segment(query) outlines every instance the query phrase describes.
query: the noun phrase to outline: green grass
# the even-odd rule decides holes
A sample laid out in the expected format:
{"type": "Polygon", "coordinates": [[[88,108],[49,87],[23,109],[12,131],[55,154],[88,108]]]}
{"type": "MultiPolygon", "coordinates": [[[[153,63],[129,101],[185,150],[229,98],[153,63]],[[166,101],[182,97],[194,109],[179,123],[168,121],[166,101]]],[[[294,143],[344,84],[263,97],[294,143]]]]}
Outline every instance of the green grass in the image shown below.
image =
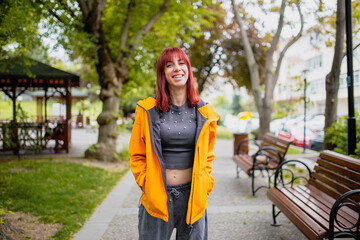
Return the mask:
{"type": "Polygon", "coordinates": [[[92,167],[88,167],[80,164],[65,162],[56,162],[48,160],[22,160],[20,161],[0,163],[0,201],[11,200],[12,203],[9,210],[16,211],[21,211],[32,215],[39,216],[41,221],[49,223],[59,223],[63,225],[54,236],[53,239],[70,239],[81,227],[85,223],[86,219],[90,217],[94,210],[102,201],[116,184],[124,174],[126,170],[122,172],[111,172],[100,168],[92,167]]]}
{"type": "Polygon", "coordinates": [[[232,132],[228,130],[223,126],[218,125],[217,127],[216,138],[223,139],[232,140],[233,138],[233,134],[232,132]]]}
{"type": "Polygon", "coordinates": [[[300,150],[296,148],[295,148],[292,146],[290,146],[287,152],[287,155],[295,155],[302,154],[302,150],[300,150]]]}

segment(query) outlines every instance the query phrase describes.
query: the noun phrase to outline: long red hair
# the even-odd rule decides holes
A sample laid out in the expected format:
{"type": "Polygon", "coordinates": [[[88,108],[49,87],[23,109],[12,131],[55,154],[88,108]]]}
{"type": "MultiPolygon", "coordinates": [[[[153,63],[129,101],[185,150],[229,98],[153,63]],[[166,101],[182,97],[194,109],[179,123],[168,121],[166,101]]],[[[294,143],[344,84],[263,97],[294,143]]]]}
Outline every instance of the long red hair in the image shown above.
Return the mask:
{"type": "Polygon", "coordinates": [[[173,47],[168,47],[160,55],[156,65],[157,69],[156,92],[156,104],[159,109],[163,111],[169,111],[171,102],[170,93],[168,88],[164,70],[167,62],[171,61],[175,58],[182,59],[186,64],[188,69],[187,92],[187,98],[189,107],[193,106],[197,106],[200,100],[196,89],[190,62],[189,58],[181,48],[173,47]]]}

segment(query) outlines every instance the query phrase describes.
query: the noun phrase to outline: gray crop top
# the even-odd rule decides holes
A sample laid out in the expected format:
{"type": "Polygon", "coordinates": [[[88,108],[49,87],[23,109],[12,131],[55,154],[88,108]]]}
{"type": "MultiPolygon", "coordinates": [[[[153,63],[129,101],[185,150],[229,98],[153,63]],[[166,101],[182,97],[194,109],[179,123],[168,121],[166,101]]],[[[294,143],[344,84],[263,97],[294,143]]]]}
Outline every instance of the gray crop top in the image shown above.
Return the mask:
{"type": "Polygon", "coordinates": [[[184,169],[189,168],[193,166],[195,145],[196,123],[196,111],[194,106],[189,108],[187,102],[181,106],[178,106],[171,104],[169,112],[160,112],[160,132],[161,138],[162,152],[166,165],[166,169],[184,169]]]}

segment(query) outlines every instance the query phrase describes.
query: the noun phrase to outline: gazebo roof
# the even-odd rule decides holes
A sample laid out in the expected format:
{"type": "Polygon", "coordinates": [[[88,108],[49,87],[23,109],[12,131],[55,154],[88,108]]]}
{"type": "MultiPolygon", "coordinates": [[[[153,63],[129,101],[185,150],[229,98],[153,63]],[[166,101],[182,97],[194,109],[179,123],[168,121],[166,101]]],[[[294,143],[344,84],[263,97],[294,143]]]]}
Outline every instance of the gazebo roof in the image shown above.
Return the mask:
{"type": "Polygon", "coordinates": [[[42,63],[38,61],[31,59],[26,60],[30,63],[30,67],[27,68],[23,66],[21,59],[18,57],[12,57],[14,58],[4,59],[0,60],[0,66],[10,66],[5,69],[0,69],[0,87],[5,87],[14,85],[18,87],[35,87],[39,88],[50,87],[64,87],[69,86],[74,87],[79,86],[79,76],[71,73],[67,72],[61,70],[42,63]]]}

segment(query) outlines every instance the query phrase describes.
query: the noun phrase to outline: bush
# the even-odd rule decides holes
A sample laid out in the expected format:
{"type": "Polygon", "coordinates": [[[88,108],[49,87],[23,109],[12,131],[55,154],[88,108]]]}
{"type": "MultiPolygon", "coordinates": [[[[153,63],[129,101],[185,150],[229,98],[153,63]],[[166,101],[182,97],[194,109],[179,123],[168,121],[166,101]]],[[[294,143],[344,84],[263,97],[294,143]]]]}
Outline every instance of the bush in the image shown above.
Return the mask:
{"type": "MultiPolygon", "coordinates": [[[[329,146],[329,150],[332,150],[339,153],[347,155],[348,151],[348,145],[347,122],[347,116],[344,116],[330,126],[327,130],[325,134],[325,143],[329,146]]],[[[352,157],[360,158],[360,114],[356,112],[356,144],[355,155],[352,157]]]]}

